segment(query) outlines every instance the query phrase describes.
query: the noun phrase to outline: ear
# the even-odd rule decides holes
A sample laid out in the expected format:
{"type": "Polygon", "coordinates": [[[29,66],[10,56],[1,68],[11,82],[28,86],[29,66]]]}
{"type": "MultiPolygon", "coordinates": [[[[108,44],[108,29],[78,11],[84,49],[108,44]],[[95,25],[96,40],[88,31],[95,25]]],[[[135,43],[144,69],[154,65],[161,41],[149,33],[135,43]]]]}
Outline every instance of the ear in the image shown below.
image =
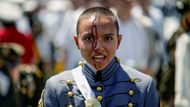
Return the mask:
{"type": "Polygon", "coordinates": [[[79,50],[78,39],[76,35],[74,36],[74,40],[79,50]]]}
{"type": "Polygon", "coordinates": [[[117,49],[118,49],[122,40],[122,35],[121,34],[117,36],[118,40],[117,49]]]}

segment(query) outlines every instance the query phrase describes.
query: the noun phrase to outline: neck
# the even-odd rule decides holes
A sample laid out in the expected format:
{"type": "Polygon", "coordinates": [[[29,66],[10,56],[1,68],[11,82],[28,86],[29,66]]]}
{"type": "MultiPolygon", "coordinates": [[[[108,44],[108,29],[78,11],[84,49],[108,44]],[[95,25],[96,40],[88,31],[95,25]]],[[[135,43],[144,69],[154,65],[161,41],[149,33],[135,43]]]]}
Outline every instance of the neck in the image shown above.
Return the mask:
{"type": "MultiPolygon", "coordinates": [[[[98,70],[85,60],[84,59],[84,64],[85,64],[96,74],[98,72],[100,72],[104,70],[105,69],[101,70],[98,70]]],[[[109,66],[110,63],[114,60],[115,60],[115,57],[113,57],[109,64],[105,67],[106,69],[108,65],[109,66]]]]}
{"type": "Polygon", "coordinates": [[[116,58],[114,57],[111,62],[110,62],[106,68],[100,71],[98,71],[93,67],[89,64],[88,63],[84,63],[83,68],[83,72],[85,76],[89,79],[93,81],[103,81],[110,77],[117,69],[119,66],[119,64],[116,58]]]}
{"type": "Polygon", "coordinates": [[[97,72],[98,71],[94,68],[96,67],[94,67],[85,60],[84,63],[85,64],[96,74],[97,72]]]}

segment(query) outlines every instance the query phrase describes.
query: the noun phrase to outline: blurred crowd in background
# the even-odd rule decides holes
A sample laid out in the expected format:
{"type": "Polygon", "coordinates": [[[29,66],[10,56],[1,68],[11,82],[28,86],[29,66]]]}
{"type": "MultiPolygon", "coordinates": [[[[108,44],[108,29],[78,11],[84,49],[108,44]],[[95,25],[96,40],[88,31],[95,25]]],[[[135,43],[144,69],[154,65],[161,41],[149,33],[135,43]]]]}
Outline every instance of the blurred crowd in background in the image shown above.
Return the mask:
{"type": "Polygon", "coordinates": [[[87,8],[97,6],[101,6],[109,8],[117,15],[120,27],[119,32],[123,35],[121,45],[116,54],[120,61],[122,63],[140,70],[140,71],[153,77],[161,98],[161,107],[190,107],[190,78],[189,80],[190,72],[190,0],[0,0],[0,107],[36,107],[45,83],[49,77],[64,70],[72,69],[77,66],[79,61],[83,60],[75,43],[73,37],[76,33],[76,24],[78,16],[87,8]]]}

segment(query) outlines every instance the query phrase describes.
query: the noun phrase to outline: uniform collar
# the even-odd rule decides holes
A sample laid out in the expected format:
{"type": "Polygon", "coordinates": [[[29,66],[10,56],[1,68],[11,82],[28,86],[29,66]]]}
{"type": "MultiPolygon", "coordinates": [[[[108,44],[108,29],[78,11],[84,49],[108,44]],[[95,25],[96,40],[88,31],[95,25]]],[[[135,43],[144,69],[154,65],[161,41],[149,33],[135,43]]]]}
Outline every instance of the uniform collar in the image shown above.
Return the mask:
{"type": "Polygon", "coordinates": [[[113,73],[117,70],[119,66],[119,62],[117,61],[115,57],[112,59],[112,60],[104,70],[96,72],[96,71],[90,64],[86,63],[84,63],[82,70],[83,74],[87,77],[85,78],[92,80],[96,82],[99,81],[99,82],[104,81],[110,77],[110,75],[111,77],[113,73]]]}

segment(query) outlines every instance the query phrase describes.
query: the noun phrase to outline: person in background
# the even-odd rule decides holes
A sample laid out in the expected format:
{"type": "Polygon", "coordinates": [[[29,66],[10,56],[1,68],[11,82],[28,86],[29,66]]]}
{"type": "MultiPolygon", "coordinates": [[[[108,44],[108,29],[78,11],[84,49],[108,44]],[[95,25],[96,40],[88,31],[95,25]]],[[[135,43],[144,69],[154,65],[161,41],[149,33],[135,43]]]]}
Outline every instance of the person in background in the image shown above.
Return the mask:
{"type": "Polygon", "coordinates": [[[190,87],[190,78],[189,80],[190,72],[190,1],[188,0],[178,0],[177,3],[181,2],[184,6],[181,19],[181,27],[183,31],[183,33],[179,35],[177,40],[176,42],[175,59],[175,66],[176,64],[175,73],[175,98],[174,103],[175,107],[189,107],[190,105],[190,95],[189,91],[190,87]]]}
{"type": "MultiPolygon", "coordinates": [[[[24,34],[20,32],[17,28],[16,23],[18,20],[22,15],[23,14],[21,9],[17,4],[12,2],[0,1],[0,22],[2,23],[2,27],[0,29],[0,43],[5,44],[3,43],[10,44],[16,44],[20,45],[23,49],[23,54],[18,57],[11,53],[9,54],[9,50],[11,49],[3,49],[2,53],[6,55],[7,53],[6,59],[3,59],[2,62],[5,63],[8,61],[8,65],[12,65],[11,67],[7,66],[8,70],[10,73],[10,79],[13,83],[13,87],[15,90],[17,95],[16,98],[20,102],[18,107],[34,106],[35,107],[37,106],[37,103],[40,96],[40,93],[42,89],[41,87],[43,87],[42,82],[42,74],[40,70],[32,63],[33,61],[33,56],[32,41],[24,34]],[[16,57],[15,60],[11,57],[16,57]],[[9,59],[10,58],[12,59],[10,62],[9,59]]],[[[16,48],[15,45],[10,45],[13,47],[11,48],[16,48]]]]}
{"type": "Polygon", "coordinates": [[[22,56],[22,60],[21,60],[23,64],[27,64],[32,62],[33,54],[33,52],[31,42],[25,35],[17,30],[16,21],[20,18],[21,18],[23,14],[21,8],[16,4],[11,2],[1,1],[0,2],[0,9],[1,7],[0,14],[0,21],[2,25],[2,27],[0,29],[0,42],[12,42],[17,43],[23,46],[25,51],[23,55],[22,56]],[[14,14],[10,13],[13,12],[14,12],[14,14]]]}
{"type": "Polygon", "coordinates": [[[20,45],[15,43],[0,43],[0,103],[1,107],[20,107],[21,104],[20,99],[19,99],[17,90],[15,88],[13,78],[13,71],[14,69],[20,62],[21,57],[24,52],[24,48],[20,45]]]}
{"type": "Polygon", "coordinates": [[[76,29],[75,31],[77,20],[80,14],[87,8],[96,6],[100,6],[102,4],[99,4],[97,0],[79,0],[81,1],[75,0],[69,0],[71,1],[73,5],[73,9],[70,10],[65,12],[65,14],[63,18],[60,18],[64,20],[62,20],[60,28],[59,27],[58,31],[55,36],[54,43],[54,44],[56,48],[56,58],[58,62],[63,62],[64,66],[64,70],[68,70],[74,68],[78,65],[78,63],[82,58],[82,57],[79,50],[75,46],[74,40],[73,39],[73,35],[76,35],[76,29]],[[70,26],[65,26],[68,25],[70,26]]]}
{"type": "MultiPolygon", "coordinates": [[[[148,31],[149,39],[149,44],[151,48],[152,46],[150,53],[152,53],[152,56],[150,55],[149,54],[150,58],[149,65],[151,69],[152,67],[152,71],[154,71],[154,73],[153,77],[155,78],[156,86],[159,87],[160,82],[162,78],[163,67],[167,65],[167,61],[166,46],[166,40],[164,37],[164,33],[165,29],[163,28],[164,26],[164,16],[162,10],[158,8],[153,5],[153,0],[134,0],[137,2],[132,10],[133,15],[140,21],[143,20],[144,22],[148,22],[150,23],[149,26],[152,30],[152,34],[151,35],[148,31]]],[[[169,29],[168,27],[167,30],[169,29]]],[[[147,73],[149,73],[148,71],[147,73]]]]}
{"type": "Polygon", "coordinates": [[[123,41],[122,41],[120,46],[116,53],[116,55],[120,58],[122,63],[135,68],[146,74],[147,74],[155,78],[156,73],[157,73],[156,69],[158,68],[158,62],[159,64],[158,57],[156,51],[156,47],[154,35],[154,32],[151,25],[149,20],[148,19],[148,18],[141,16],[141,20],[137,19],[132,13],[132,11],[134,7],[136,2],[133,0],[119,0],[111,3],[113,8],[115,8],[116,14],[117,14],[120,28],[120,33],[123,34],[123,41]]]}
{"type": "Polygon", "coordinates": [[[42,96],[39,102],[39,106],[50,107],[89,107],[114,107],[118,106],[125,107],[123,106],[134,107],[159,107],[159,96],[154,84],[153,80],[151,77],[136,70],[120,63],[118,58],[115,55],[117,49],[118,49],[122,39],[122,35],[119,34],[119,28],[117,19],[115,15],[109,9],[102,7],[93,7],[85,10],[79,17],[77,24],[77,36],[74,37],[77,47],[80,51],[84,59],[79,65],[79,66],[74,69],[62,72],[54,76],[47,80],[44,91],[42,92],[42,96]]]}
{"type": "Polygon", "coordinates": [[[167,44],[168,64],[164,69],[164,71],[162,74],[162,78],[159,86],[159,90],[161,97],[161,99],[162,107],[168,106],[169,107],[186,107],[190,106],[189,101],[190,101],[189,97],[189,93],[188,91],[190,87],[189,86],[189,79],[188,81],[189,76],[189,72],[190,68],[189,69],[190,61],[189,53],[190,51],[190,42],[189,35],[190,15],[189,8],[190,10],[189,0],[177,0],[176,3],[176,7],[178,11],[181,15],[180,21],[180,25],[176,31],[174,33],[169,40],[167,44]]]}

